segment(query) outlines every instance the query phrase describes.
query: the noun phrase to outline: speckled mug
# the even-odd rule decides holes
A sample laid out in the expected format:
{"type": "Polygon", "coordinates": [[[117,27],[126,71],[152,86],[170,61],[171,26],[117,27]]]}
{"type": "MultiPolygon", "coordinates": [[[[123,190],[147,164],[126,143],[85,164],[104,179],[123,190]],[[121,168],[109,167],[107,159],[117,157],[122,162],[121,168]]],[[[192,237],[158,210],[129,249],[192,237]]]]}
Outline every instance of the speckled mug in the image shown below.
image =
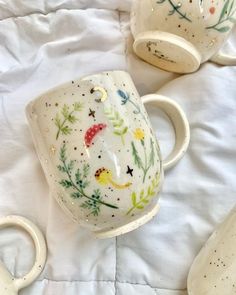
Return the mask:
{"type": "Polygon", "coordinates": [[[20,290],[28,286],[39,276],[43,269],[46,261],[47,252],[46,245],[43,234],[41,232],[38,227],[29,220],[21,216],[9,215],[11,216],[1,217],[0,220],[0,228],[12,227],[18,227],[23,229],[31,236],[34,243],[36,252],[35,255],[35,260],[34,264],[32,268],[28,274],[21,278],[16,278],[11,275],[8,271],[2,262],[0,260],[0,295],[17,295],[20,290]]]}
{"type": "Polygon", "coordinates": [[[236,293],[236,206],[233,209],[223,222],[214,232],[208,240],[195,259],[188,275],[188,295],[232,295],[236,293]]]}
{"type": "Polygon", "coordinates": [[[134,0],[131,15],[131,29],[135,39],[134,46],[134,50],[139,57],[152,64],[168,71],[180,73],[187,73],[196,71],[200,65],[210,59],[215,62],[224,65],[236,65],[236,53],[234,56],[218,52],[228,37],[233,25],[236,21],[236,0],[218,0],[220,1],[204,0],[183,1],[175,0],[134,0]]]}
{"type": "Polygon", "coordinates": [[[159,208],[157,194],[160,190],[163,179],[163,168],[168,168],[177,163],[184,154],[189,144],[189,126],[185,115],[179,106],[172,100],[155,94],[140,98],[129,74],[122,71],[114,71],[92,75],[76,81],[72,81],[47,92],[29,104],[26,111],[37,151],[52,193],[65,211],[76,221],[81,225],[90,229],[97,237],[104,238],[115,236],[132,230],[147,222],[156,214],[159,208]],[[143,103],[152,103],[167,113],[172,121],[176,132],[176,142],[175,147],[170,155],[163,163],[158,144],[149,121],[143,103]]]}

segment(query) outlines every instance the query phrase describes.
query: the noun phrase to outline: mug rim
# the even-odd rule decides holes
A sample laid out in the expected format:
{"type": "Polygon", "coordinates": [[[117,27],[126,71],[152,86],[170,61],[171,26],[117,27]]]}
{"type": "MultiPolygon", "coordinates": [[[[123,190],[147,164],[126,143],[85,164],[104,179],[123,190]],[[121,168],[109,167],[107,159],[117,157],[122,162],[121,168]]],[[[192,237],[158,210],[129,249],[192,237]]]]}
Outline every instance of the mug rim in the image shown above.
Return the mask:
{"type": "Polygon", "coordinates": [[[60,89],[61,88],[62,88],[68,84],[71,82],[69,81],[81,81],[86,80],[95,76],[106,74],[114,74],[116,73],[125,74],[131,77],[128,71],[122,70],[107,70],[109,71],[104,71],[91,74],[82,76],[82,77],[74,79],[75,80],[69,80],[60,84],[56,85],[57,86],[52,87],[33,98],[26,104],[26,112],[28,112],[29,107],[33,105],[42,98],[43,95],[48,95],[48,94],[60,89]]]}

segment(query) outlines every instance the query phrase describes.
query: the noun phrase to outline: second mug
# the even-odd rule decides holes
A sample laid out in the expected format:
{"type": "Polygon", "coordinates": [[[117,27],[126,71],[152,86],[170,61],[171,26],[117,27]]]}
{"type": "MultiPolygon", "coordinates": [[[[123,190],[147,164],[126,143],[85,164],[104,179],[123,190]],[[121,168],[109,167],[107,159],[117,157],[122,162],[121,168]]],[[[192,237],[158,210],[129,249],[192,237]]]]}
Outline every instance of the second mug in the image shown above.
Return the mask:
{"type": "Polygon", "coordinates": [[[200,65],[210,59],[215,62],[224,65],[236,65],[236,55],[225,54],[219,51],[224,43],[227,39],[236,21],[236,0],[220,0],[216,1],[206,0],[181,1],[177,0],[134,0],[131,15],[131,29],[135,39],[134,46],[134,50],[138,56],[149,63],[168,71],[180,73],[187,73],[196,71],[200,65]]]}

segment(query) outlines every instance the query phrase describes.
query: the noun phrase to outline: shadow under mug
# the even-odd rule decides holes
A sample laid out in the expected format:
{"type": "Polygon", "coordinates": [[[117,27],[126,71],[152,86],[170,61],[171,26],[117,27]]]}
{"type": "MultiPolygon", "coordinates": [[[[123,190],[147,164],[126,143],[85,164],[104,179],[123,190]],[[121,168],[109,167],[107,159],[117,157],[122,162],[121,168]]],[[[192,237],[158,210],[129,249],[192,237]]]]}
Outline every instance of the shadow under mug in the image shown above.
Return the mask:
{"type": "Polygon", "coordinates": [[[112,71],[93,75],[59,86],[43,94],[27,105],[26,112],[36,149],[52,193],[64,210],[80,225],[89,229],[99,238],[113,237],[130,231],[149,221],[159,211],[158,196],[163,180],[163,171],[175,165],[182,157],[186,151],[190,140],[189,124],[183,111],[175,102],[165,97],[155,94],[140,97],[129,74],[122,71],[112,71]],[[175,130],[176,138],[175,147],[167,159],[163,161],[157,141],[144,106],[149,103],[155,105],[166,113],[172,121],[175,130]]]}

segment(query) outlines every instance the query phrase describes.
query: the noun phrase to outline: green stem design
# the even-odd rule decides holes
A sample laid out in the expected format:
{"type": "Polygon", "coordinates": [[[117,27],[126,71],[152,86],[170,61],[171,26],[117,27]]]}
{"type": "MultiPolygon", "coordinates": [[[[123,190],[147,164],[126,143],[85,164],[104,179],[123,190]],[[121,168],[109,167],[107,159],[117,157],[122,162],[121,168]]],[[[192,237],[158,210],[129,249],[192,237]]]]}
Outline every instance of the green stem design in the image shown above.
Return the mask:
{"type": "MultiPolygon", "coordinates": [[[[64,126],[68,119],[66,117],[60,126],[58,126],[58,131],[56,136],[56,140],[57,140],[59,136],[61,131],[62,131],[64,126]]],[[[71,111],[69,114],[70,117],[74,112],[75,111],[71,111]]]]}
{"type": "MultiPolygon", "coordinates": [[[[169,14],[170,16],[174,14],[175,13],[179,14],[180,18],[183,19],[188,20],[186,21],[192,22],[191,19],[190,19],[185,15],[187,14],[183,14],[180,10],[182,5],[181,3],[175,4],[171,0],[167,0],[171,6],[172,8],[173,9],[169,11],[169,14]]],[[[158,3],[156,4],[161,4],[167,1],[165,0],[160,0],[156,2],[158,3]]]]}
{"type": "Polygon", "coordinates": [[[124,135],[121,135],[121,140],[123,145],[125,145],[125,142],[124,135]]]}
{"type": "Polygon", "coordinates": [[[61,111],[61,114],[63,118],[60,118],[60,114],[58,113],[56,114],[55,121],[54,120],[56,127],[57,125],[58,129],[56,136],[56,140],[59,138],[60,134],[61,133],[65,135],[66,135],[70,134],[72,130],[66,123],[75,124],[78,120],[74,115],[75,112],[78,112],[82,110],[82,104],[77,102],[73,104],[73,108],[74,109],[70,110],[70,107],[66,104],[65,103],[61,111]]]}
{"type": "Polygon", "coordinates": [[[219,26],[228,21],[232,23],[236,23],[236,18],[234,18],[234,15],[236,11],[236,8],[233,10],[235,0],[229,1],[231,0],[226,0],[226,1],[221,12],[219,19],[217,23],[211,26],[206,27],[206,29],[213,29],[219,32],[223,32],[221,33],[228,32],[231,28],[232,27],[228,25],[224,26],[219,26]]]}
{"type": "Polygon", "coordinates": [[[118,207],[114,205],[104,202],[100,200],[96,200],[89,196],[85,194],[84,190],[80,188],[79,189],[77,185],[76,185],[72,179],[70,174],[68,170],[67,169],[66,163],[63,160],[63,165],[66,171],[68,178],[72,184],[72,188],[73,187],[84,197],[88,199],[96,202],[106,206],[114,209],[118,209],[118,207]]]}
{"type": "Polygon", "coordinates": [[[140,114],[145,121],[147,122],[147,119],[141,111],[140,107],[134,102],[130,99],[129,98],[129,102],[137,109],[134,111],[133,110],[134,114],[140,114]]]}
{"type": "Polygon", "coordinates": [[[144,167],[142,167],[144,175],[143,176],[143,183],[145,182],[146,176],[147,173],[151,166],[151,162],[148,166],[147,163],[147,156],[145,148],[145,145],[143,140],[141,140],[141,143],[143,147],[144,151],[145,162],[144,167]]]}
{"type": "Polygon", "coordinates": [[[150,138],[150,140],[151,151],[149,155],[149,160],[148,162],[147,155],[144,139],[141,140],[141,145],[143,146],[144,154],[144,164],[138,153],[138,152],[135,145],[133,141],[131,143],[132,150],[132,154],[134,159],[134,163],[138,166],[139,170],[140,168],[143,172],[143,183],[145,182],[146,176],[151,166],[154,166],[155,155],[154,150],[154,145],[152,140],[150,138]]]}
{"type": "Polygon", "coordinates": [[[94,195],[92,196],[87,195],[84,190],[89,184],[88,180],[87,182],[87,178],[89,171],[89,166],[85,165],[83,169],[83,176],[78,168],[76,175],[75,173],[76,182],[73,180],[71,175],[74,164],[75,161],[71,161],[67,164],[66,149],[65,143],[61,148],[60,153],[60,160],[62,164],[63,165],[57,165],[59,170],[67,175],[67,179],[64,179],[59,182],[64,188],[72,188],[76,191],[70,195],[75,198],[85,198],[89,201],[87,201],[81,205],[81,207],[92,210],[91,214],[95,215],[95,216],[99,214],[100,208],[96,205],[103,205],[109,207],[113,209],[118,209],[118,207],[109,203],[102,201],[99,190],[94,190],[94,195]]]}
{"type": "Polygon", "coordinates": [[[136,114],[142,114],[139,106],[130,99],[128,101],[135,107],[136,111],[133,112],[136,114]]]}
{"type": "Polygon", "coordinates": [[[125,139],[124,137],[125,135],[128,131],[128,127],[124,125],[124,121],[121,117],[119,113],[112,108],[109,108],[104,110],[106,116],[113,126],[114,130],[113,133],[118,136],[120,136],[121,140],[123,145],[125,145],[125,139]]]}
{"type": "Polygon", "coordinates": [[[135,110],[132,112],[137,115],[138,115],[139,113],[148,124],[147,119],[144,115],[140,108],[141,107],[130,98],[130,94],[126,92],[122,91],[124,90],[119,89],[117,92],[118,94],[121,98],[122,105],[124,105],[128,103],[128,102],[134,106],[135,110]]]}
{"type": "Polygon", "coordinates": [[[146,193],[142,190],[139,195],[139,200],[137,200],[137,196],[136,192],[133,192],[131,195],[132,207],[127,211],[126,215],[130,215],[135,209],[139,209],[140,210],[145,208],[145,207],[155,195],[156,194],[155,191],[158,186],[159,186],[160,183],[161,169],[160,172],[156,174],[156,175],[149,186],[146,192],[146,193]]]}

